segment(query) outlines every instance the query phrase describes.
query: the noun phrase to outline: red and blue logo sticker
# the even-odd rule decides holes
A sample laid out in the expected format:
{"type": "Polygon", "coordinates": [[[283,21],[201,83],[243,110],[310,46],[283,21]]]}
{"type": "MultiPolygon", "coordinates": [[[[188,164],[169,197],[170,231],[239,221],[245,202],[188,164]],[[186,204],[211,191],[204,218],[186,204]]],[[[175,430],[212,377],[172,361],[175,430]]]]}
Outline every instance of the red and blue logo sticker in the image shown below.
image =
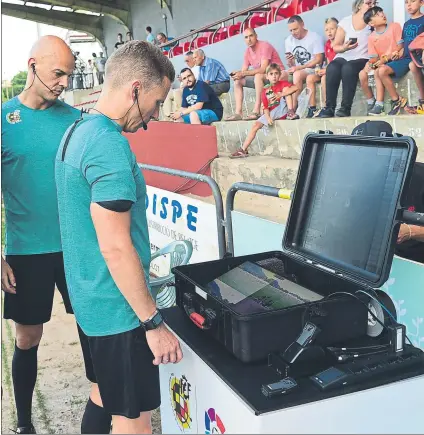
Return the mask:
{"type": "Polygon", "coordinates": [[[221,420],[219,416],[216,412],[214,408],[211,408],[207,411],[205,411],[205,433],[208,434],[224,434],[225,432],[225,427],[221,420]]]}

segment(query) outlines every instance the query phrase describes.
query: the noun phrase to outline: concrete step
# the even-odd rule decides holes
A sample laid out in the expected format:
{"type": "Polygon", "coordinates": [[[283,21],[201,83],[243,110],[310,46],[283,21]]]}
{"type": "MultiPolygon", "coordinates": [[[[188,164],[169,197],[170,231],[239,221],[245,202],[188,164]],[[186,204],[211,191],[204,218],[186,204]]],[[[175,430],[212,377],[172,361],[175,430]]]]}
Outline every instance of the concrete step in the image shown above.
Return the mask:
{"type": "Polygon", "coordinates": [[[214,160],[211,166],[212,176],[217,182],[220,187],[222,192],[226,192],[234,182],[244,182],[271,186],[292,189],[295,184],[299,160],[282,159],[271,157],[254,156],[240,159],[231,159],[227,157],[221,157],[214,160]]]}
{"type": "MultiPolygon", "coordinates": [[[[409,73],[397,82],[395,82],[399,94],[407,98],[411,105],[416,105],[419,97],[419,94],[412,75],[413,74],[409,73]]],[[[358,84],[352,109],[352,116],[364,116],[367,112],[367,103],[359,83],[358,84]]],[[[244,92],[243,113],[244,117],[251,113],[254,107],[256,95],[254,89],[245,88],[244,92]]],[[[234,113],[235,103],[233,88],[229,93],[223,94],[220,98],[224,108],[224,118],[234,113]]],[[[325,101],[323,101],[320,84],[317,88],[317,100],[320,107],[325,106],[325,101]]],[[[390,110],[390,98],[386,92],[385,101],[385,107],[387,114],[390,110]]],[[[337,104],[340,105],[342,94],[342,86],[340,86],[338,95],[337,104]]],[[[370,85],[373,89],[375,95],[375,88],[374,79],[370,78],[370,85]]]]}
{"type": "MultiPolygon", "coordinates": [[[[276,121],[275,126],[270,128],[267,135],[261,130],[249,148],[250,156],[263,156],[287,159],[299,159],[304,136],[309,132],[317,132],[321,130],[329,130],[336,134],[350,134],[355,126],[369,119],[374,120],[383,120],[391,124],[395,132],[413,137],[418,145],[418,161],[424,162],[424,118],[420,115],[401,115],[397,116],[374,117],[372,118],[364,117],[334,118],[328,119],[305,119],[293,121],[276,121]]],[[[218,139],[218,150],[220,155],[228,155],[240,147],[252,126],[254,121],[215,122],[218,139]]]]}

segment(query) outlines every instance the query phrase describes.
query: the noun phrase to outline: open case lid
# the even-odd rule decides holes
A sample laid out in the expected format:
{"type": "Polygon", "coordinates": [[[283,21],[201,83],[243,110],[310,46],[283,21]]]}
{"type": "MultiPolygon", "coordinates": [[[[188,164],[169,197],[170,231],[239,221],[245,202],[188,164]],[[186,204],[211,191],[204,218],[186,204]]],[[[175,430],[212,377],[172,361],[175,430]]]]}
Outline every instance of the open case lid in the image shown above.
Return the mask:
{"type": "Polygon", "coordinates": [[[410,137],[398,137],[338,136],[330,134],[309,134],[305,138],[295,187],[283,242],[283,249],[287,253],[331,272],[342,275],[350,280],[367,287],[380,287],[388,279],[399,229],[403,203],[417,153],[415,142],[410,137]]]}

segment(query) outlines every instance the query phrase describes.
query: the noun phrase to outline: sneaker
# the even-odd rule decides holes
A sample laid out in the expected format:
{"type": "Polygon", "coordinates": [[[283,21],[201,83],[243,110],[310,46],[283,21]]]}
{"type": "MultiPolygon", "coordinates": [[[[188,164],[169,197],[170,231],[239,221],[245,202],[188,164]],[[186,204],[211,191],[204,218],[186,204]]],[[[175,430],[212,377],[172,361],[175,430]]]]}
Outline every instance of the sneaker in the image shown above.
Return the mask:
{"type": "Polygon", "coordinates": [[[376,104],[376,100],[374,99],[375,100],[371,103],[367,103],[367,113],[370,114],[371,114],[372,111],[376,104]]]}
{"type": "Polygon", "coordinates": [[[241,148],[238,149],[238,150],[233,153],[229,156],[230,159],[245,158],[249,156],[248,151],[241,148]]]}
{"type": "Polygon", "coordinates": [[[287,115],[286,119],[289,120],[295,120],[299,119],[299,117],[295,112],[293,109],[290,109],[287,114],[287,115]]]}
{"type": "Polygon", "coordinates": [[[332,118],[335,116],[334,109],[329,107],[325,107],[321,109],[318,116],[316,117],[323,118],[332,118]]]}
{"type": "Polygon", "coordinates": [[[26,426],[18,427],[15,432],[14,430],[11,431],[17,434],[36,434],[36,432],[34,426],[31,424],[30,426],[26,426]]]}
{"type": "Polygon", "coordinates": [[[384,106],[380,105],[381,104],[376,104],[368,113],[369,115],[374,116],[380,116],[385,115],[385,111],[384,106]]]}
{"type": "Polygon", "coordinates": [[[346,109],[342,107],[341,107],[336,111],[335,116],[338,117],[350,117],[351,115],[351,111],[346,109]]]}
{"type": "Polygon", "coordinates": [[[398,100],[396,101],[392,101],[392,107],[390,113],[389,111],[389,115],[397,115],[400,113],[401,109],[405,107],[407,103],[407,99],[399,96],[398,100]]]}
{"type": "Polygon", "coordinates": [[[311,106],[308,108],[308,112],[306,118],[313,118],[316,112],[317,111],[316,106],[311,106]]]}
{"type": "Polygon", "coordinates": [[[417,107],[417,114],[424,115],[424,100],[422,99],[420,99],[417,107]]]}

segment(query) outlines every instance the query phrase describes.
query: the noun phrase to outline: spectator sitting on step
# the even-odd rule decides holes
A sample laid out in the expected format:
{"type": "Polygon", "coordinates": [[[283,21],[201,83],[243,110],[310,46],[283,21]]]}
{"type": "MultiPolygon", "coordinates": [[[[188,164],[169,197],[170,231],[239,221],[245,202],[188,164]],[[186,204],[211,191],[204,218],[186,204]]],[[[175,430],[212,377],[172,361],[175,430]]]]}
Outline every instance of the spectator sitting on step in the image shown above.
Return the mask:
{"type": "Polygon", "coordinates": [[[332,41],[333,43],[337,31],[338,21],[335,17],[325,19],[325,33],[328,38],[324,48],[325,52],[325,64],[320,69],[316,68],[314,75],[309,75],[306,80],[307,86],[310,90],[311,94],[310,95],[309,107],[308,111],[307,118],[311,118],[318,114],[316,103],[316,84],[320,82],[321,86],[322,101],[325,101],[326,97],[325,79],[326,67],[334,58],[336,54],[332,47],[332,41]]]}
{"type": "Polygon", "coordinates": [[[184,68],[181,72],[181,78],[184,85],[182,107],[180,112],[175,112],[171,114],[172,118],[176,121],[191,124],[203,124],[207,125],[221,120],[223,113],[223,107],[219,99],[211,87],[206,83],[196,79],[190,68],[184,68]]]}
{"type": "Polygon", "coordinates": [[[294,109],[296,110],[298,105],[298,97],[302,91],[304,83],[309,75],[315,75],[315,66],[321,66],[324,60],[324,45],[322,37],[315,32],[309,31],[305,28],[303,19],[299,16],[295,15],[288,20],[288,27],[291,35],[286,38],[285,45],[286,58],[290,67],[283,75],[283,79],[288,79],[288,74],[293,74],[293,84],[297,86],[298,91],[293,96],[294,109]]]}
{"type": "Polygon", "coordinates": [[[226,93],[230,90],[230,77],[224,66],[218,60],[207,57],[202,49],[198,49],[193,52],[193,59],[196,65],[200,70],[198,79],[210,85],[210,86],[214,91],[217,96],[226,93]]]}
{"type": "Polygon", "coordinates": [[[254,120],[258,119],[260,115],[261,95],[266,78],[265,74],[266,70],[270,63],[275,63],[279,65],[283,71],[284,66],[275,48],[268,42],[258,40],[255,30],[248,28],[243,32],[245,41],[248,47],[245,53],[243,65],[241,70],[230,73],[230,75],[234,81],[234,90],[236,107],[235,114],[225,119],[228,121],[242,120],[243,88],[246,87],[251,88],[256,90],[256,97],[254,109],[247,119],[254,120]]]}
{"type": "Polygon", "coordinates": [[[420,11],[420,5],[424,6],[424,0],[410,0],[406,5],[407,11],[412,18],[405,23],[403,31],[405,47],[405,58],[409,57],[410,61],[409,68],[414,78],[417,88],[418,86],[419,96],[418,107],[406,107],[408,113],[420,114],[424,114],[424,82],[423,69],[418,67],[412,60],[410,52],[410,44],[420,35],[424,33],[424,19],[423,15],[420,11]]]}
{"type": "Polygon", "coordinates": [[[133,37],[131,32],[127,32],[126,35],[126,41],[124,42],[128,42],[133,40],[133,37]]]}
{"type": "Polygon", "coordinates": [[[352,6],[353,14],[342,19],[339,23],[335,39],[333,43],[333,49],[337,53],[335,58],[328,66],[326,70],[326,107],[320,110],[319,118],[346,117],[351,115],[351,110],[356,90],[360,72],[365,66],[369,60],[368,49],[368,38],[371,32],[370,28],[364,21],[364,14],[372,7],[376,5],[376,0],[354,0],[352,6]],[[339,87],[342,81],[342,90],[343,88],[341,107],[335,112],[339,87]]]}
{"type": "Polygon", "coordinates": [[[124,40],[123,42],[123,37],[122,33],[118,33],[118,40],[115,44],[114,46],[116,51],[120,46],[121,46],[125,44],[124,40]]]}
{"type": "Polygon", "coordinates": [[[297,86],[293,85],[286,81],[281,81],[282,72],[281,67],[277,64],[272,63],[267,67],[266,74],[269,84],[264,87],[261,97],[264,109],[264,113],[254,124],[241,148],[232,154],[229,158],[243,158],[249,155],[247,149],[256,137],[257,132],[265,126],[272,126],[274,121],[286,118],[292,120],[298,118],[293,109],[293,102],[292,95],[298,90],[297,86]]]}
{"type": "Polygon", "coordinates": [[[151,26],[147,26],[145,30],[146,30],[146,41],[152,44],[155,44],[155,39],[153,34],[152,33],[152,28],[151,26]]]}
{"type": "MultiPolygon", "coordinates": [[[[368,52],[370,56],[370,60],[359,74],[360,83],[364,94],[367,99],[367,113],[372,116],[385,115],[384,100],[385,88],[380,76],[380,71],[384,71],[383,65],[399,60],[403,57],[403,42],[401,26],[397,23],[392,23],[388,24],[386,16],[382,8],[375,6],[366,12],[364,16],[364,21],[374,29],[368,40],[368,52]],[[375,99],[372,89],[369,85],[369,75],[374,75],[377,94],[375,99]]],[[[407,70],[401,72],[406,74],[407,70]]]]}
{"type": "MultiPolygon", "coordinates": [[[[420,262],[424,264],[424,227],[406,224],[401,224],[398,236],[396,249],[395,253],[399,256],[415,261],[420,262]]],[[[406,203],[409,211],[424,213],[424,163],[415,162],[410,184],[407,192],[406,203]]]]}
{"type": "MultiPolygon", "coordinates": [[[[183,90],[185,86],[182,80],[180,75],[177,77],[180,82],[177,88],[171,88],[164,102],[162,107],[163,113],[165,117],[168,121],[172,120],[171,113],[174,112],[179,112],[182,104],[182,100],[183,90]]],[[[185,54],[184,61],[189,69],[190,68],[196,80],[199,78],[199,66],[195,65],[192,51],[190,51],[185,54]]]]}
{"type": "MultiPolygon", "coordinates": [[[[424,115],[424,71],[423,67],[424,61],[424,32],[413,41],[413,47],[414,52],[410,54],[414,55],[413,56],[413,60],[410,64],[410,69],[413,75],[420,95],[419,102],[417,107],[408,107],[407,109],[408,113],[419,114],[424,115]]],[[[411,44],[409,47],[411,48],[411,44]]]]}

